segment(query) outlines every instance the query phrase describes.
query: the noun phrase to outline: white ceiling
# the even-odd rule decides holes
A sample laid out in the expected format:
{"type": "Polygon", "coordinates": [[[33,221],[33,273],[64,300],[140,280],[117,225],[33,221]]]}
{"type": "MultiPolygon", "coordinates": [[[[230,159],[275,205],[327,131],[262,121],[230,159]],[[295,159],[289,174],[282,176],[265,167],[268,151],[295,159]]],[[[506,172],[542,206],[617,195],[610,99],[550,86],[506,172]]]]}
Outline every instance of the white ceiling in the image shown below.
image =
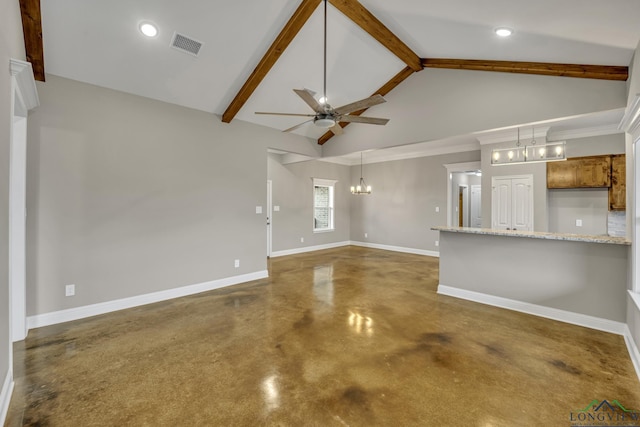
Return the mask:
{"type": "MultiPolygon", "coordinates": [[[[58,0],[42,2],[45,66],[48,73],[221,115],[299,4],[298,0],[245,0],[223,1],[185,0],[180,2],[164,0],[112,0],[108,1],[58,0]],[[175,30],[204,43],[197,58],[168,47],[175,30]],[[160,33],[154,40],[143,37],[138,30],[138,23],[147,19],[158,25],[160,33]]],[[[629,65],[640,36],[640,0],[430,0],[360,0],[364,5],[421,57],[530,61],[617,65],[629,65]],[[503,25],[515,28],[515,34],[510,39],[498,39],[492,29],[503,25]]],[[[322,92],[322,3],[235,118],[282,130],[301,122],[300,118],[256,116],[255,111],[308,113],[312,111],[293,93],[292,88],[306,88],[322,92]]],[[[337,10],[329,5],[328,76],[328,97],[332,105],[337,106],[369,96],[406,65],[337,10]]],[[[324,131],[308,124],[297,132],[311,138],[318,138],[324,131]]]]}

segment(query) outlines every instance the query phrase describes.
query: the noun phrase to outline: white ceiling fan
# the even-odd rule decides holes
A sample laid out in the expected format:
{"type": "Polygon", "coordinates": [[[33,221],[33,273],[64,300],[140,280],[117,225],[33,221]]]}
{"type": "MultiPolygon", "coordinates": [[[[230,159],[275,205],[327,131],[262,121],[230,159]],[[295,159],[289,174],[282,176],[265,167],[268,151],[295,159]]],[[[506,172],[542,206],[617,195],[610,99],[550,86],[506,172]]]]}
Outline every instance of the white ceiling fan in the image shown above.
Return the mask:
{"type": "Polygon", "coordinates": [[[382,95],[375,95],[340,107],[334,108],[327,102],[326,88],[327,72],[326,74],[327,62],[327,0],[324,0],[324,65],[323,76],[324,82],[322,103],[315,99],[315,92],[308,89],[294,89],[294,91],[314,112],[314,114],[282,113],[272,112],[255,112],[255,114],[309,117],[311,118],[304,122],[284,130],[283,132],[290,132],[308,123],[312,122],[319,127],[329,129],[336,135],[345,133],[339,123],[340,122],[363,123],[368,124],[385,125],[390,119],[367,117],[348,114],[361,110],[386,102],[382,95]]]}

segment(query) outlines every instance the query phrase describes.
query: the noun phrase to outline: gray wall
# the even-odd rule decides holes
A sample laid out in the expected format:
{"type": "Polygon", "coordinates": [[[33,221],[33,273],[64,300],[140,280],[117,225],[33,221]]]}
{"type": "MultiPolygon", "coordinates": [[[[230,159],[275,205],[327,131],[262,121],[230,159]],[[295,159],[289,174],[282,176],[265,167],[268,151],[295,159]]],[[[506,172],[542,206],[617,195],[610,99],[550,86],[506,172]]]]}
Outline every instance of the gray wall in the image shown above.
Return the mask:
{"type": "Polygon", "coordinates": [[[457,288],[553,308],[621,322],[626,322],[627,298],[626,293],[629,246],[578,242],[441,232],[440,284],[457,288]]]}
{"type": "Polygon", "coordinates": [[[318,155],[317,145],[305,138],[238,121],[225,125],[214,115],[48,75],[47,84],[38,84],[41,106],[30,116],[27,161],[27,264],[27,312],[32,315],[108,301],[266,270],[266,208],[267,148],[271,147],[309,155],[318,155]],[[76,297],[64,297],[65,284],[76,284],[76,297]],[[263,206],[263,214],[256,214],[256,206],[263,206]],[[234,259],[240,259],[240,268],[234,268],[234,259]]]}
{"type": "Polygon", "coordinates": [[[18,1],[1,1],[0,6],[0,99],[0,152],[0,390],[8,374],[11,370],[10,361],[11,344],[9,324],[10,320],[8,271],[9,267],[8,241],[9,209],[9,163],[10,141],[11,93],[12,89],[9,64],[11,58],[24,60],[25,58],[18,1]]]}
{"type": "MultiPolygon", "coordinates": [[[[438,250],[434,243],[438,238],[438,233],[429,229],[434,226],[446,225],[447,187],[447,171],[443,164],[479,161],[480,151],[468,152],[368,164],[364,165],[363,174],[367,184],[372,185],[372,195],[352,196],[351,203],[351,240],[361,242],[432,251],[438,250]],[[440,208],[439,213],[434,212],[436,207],[440,208]],[[366,232],[368,237],[363,237],[366,232]]],[[[357,182],[360,176],[360,166],[351,166],[351,182],[357,182]]]]}
{"type": "MultiPolygon", "coordinates": [[[[608,206],[608,189],[548,189],[549,232],[585,234],[591,234],[596,235],[607,234],[608,206]],[[575,219],[582,219],[583,227],[576,226],[575,219]]],[[[575,139],[567,141],[567,156],[576,157],[609,154],[625,154],[625,134],[610,135],[575,139]]]]}
{"type": "Polygon", "coordinates": [[[268,161],[268,177],[272,182],[272,198],[274,206],[280,206],[280,211],[272,213],[272,248],[274,252],[348,241],[350,240],[350,200],[352,196],[349,189],[351,178],[350,167],[316,160],[282,165],[282,155],[269,154],[268,161]],[[312,178],[319,178],[337,180],[334,191],[335,213],[335,230],[330,232],[313,233],[313,185],[312,178]],[[300,242],[303,237],[305,242],[300,242]]]}
{"type": "Polygon", "coordinates": [[[459,70],[426,69],[413,75],[386,96],[387,103],[373,107],[368,113],[372,116],[392,118],[385,127],[352,125],[341,138],[333,138],[323,146],[323,155],[330,156],[371,149],[433,140],[480,131],[495,129],[520,123],[527,123],[625,107],[627,98],[626,83],[588,79],[564,78],[516,74],[459,70]]]}

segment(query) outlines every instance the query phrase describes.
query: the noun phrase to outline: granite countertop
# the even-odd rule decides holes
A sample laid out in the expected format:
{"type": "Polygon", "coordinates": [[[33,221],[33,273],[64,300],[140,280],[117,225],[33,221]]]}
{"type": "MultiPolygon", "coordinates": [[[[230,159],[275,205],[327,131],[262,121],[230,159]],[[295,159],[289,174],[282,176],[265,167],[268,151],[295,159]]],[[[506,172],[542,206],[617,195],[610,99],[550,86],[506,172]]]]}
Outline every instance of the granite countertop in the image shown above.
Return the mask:
{"type": "Polygon", "coordinates": [[[439,226],[437,227],[432,227],[432,230],[450,232],[472,234],[512,237],[519,237],[539,239],[555,240],[611,244],[624,245],[629,245],[632,243],[624,237],[614,237],[603,235],[586,235],[563,233],[537,232],[533,231],[503,230],[480,228],[457,227],[439,226]]]}

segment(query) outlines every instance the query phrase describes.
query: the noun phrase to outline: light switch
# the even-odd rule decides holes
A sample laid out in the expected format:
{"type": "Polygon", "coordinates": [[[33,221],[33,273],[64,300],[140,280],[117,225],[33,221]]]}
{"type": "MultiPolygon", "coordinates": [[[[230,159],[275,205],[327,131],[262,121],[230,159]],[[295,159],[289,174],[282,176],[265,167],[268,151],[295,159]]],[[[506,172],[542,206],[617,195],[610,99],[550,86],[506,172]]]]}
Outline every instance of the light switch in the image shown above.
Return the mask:
{"type": "Polygon", "coordinates": [[[256,206],[256,214],[262,214],[262,206],[256,206]]]}
{"type": "Polygon", "coordinates": [[[279,210],[280,212],[280,206],[276,206],[278,205],[274,206],[274,211],[278,212],[279,210]]]}
{"type": "Polygon", "coordinates": [[[440,208],[439,207],[435,207],[435,211],[436,213],[440,212],[440,208]]]}

